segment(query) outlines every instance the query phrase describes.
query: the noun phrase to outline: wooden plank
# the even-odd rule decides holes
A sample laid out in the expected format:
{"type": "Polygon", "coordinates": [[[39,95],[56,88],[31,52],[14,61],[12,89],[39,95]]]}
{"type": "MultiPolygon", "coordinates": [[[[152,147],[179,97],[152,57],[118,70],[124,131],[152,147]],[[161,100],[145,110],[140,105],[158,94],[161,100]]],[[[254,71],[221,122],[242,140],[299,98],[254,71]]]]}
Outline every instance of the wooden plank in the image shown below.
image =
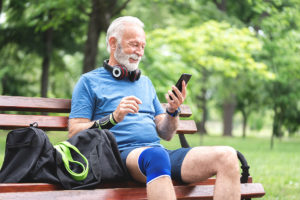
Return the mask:
{"type": "Polygon", "coordinates": [[[0,186],[0,193],[21,192],[30,192],[45,191],[49,191],[62,190],[63,188],[58,185],[46,183],[1,183],[0,186]]]}
{"type": "Polygon", "coordinates": [[[178,128],[176,133],[179,134],[192,134],[197,132],[197,128],[196,124],[194,120],[180,120],[179,123],[178,128]]]}
{"type": "MultiPolygon", "coordinates": [[[[189,106],[184,104],[180,106],[181,114],[180,112],[180,117],[190,117],[192,114],[192,112],[189,106]]],[[[165,110],[167,106],[167,104],[165,103],[163,103],[161,104],[164,109],[165,110]]]]}
{"type": "MultiPolygon", "coordinates": [[[[64,116],[56,116],[34,115],[25,115],[5,114],[0,114],[0,128],[3,129],[10,130],[18,128],[27,127],[33,122],[37,122],[39,126],[37,126],[45,131],[51,130],[60,131],[67,131],[68,129],[68,117],[64,116]]],[[[189,134],[195,133],[197,130],[195,122],[192,120],[180,120],[179,127],[177,131],[177,133],[182,134],[186,133],[189,134]]]]}
{"type": "MultiPolygon", "coordinates": [[[[19,111],[40,112],[46,112],[65,113],[69,113],[70,111],[71,105],[71,101],[70,99],[48,98],[32,97],[12,96],[0,96],[0,110],[3,111],[19,111]]],[[[181,112],[180,116],[183,117],[188,117],[192,115],[192,112],[188,105],[181,105],[180,108],[181,108],[181,112]]],[[[167,105],[166,103],[162,103],[162,106],[165,110],[167,105]]]]}
{"type": "Polygon", "coordinates": [[[0,96],[0,110],[7,111],[21,111],[42,112],[48,112],[65,113],[69,113],[70,111],[71,104],[71,100],[69,99],[47,98],[31,97],[13,96],[0,96]]]}
{"type": "MultiPolygon", "coordinates": [[[[173,187],[175,188],[176,195],[178,199],[203,199],[208,200],[213,199],[214,185],[199,185],[195,186],[177,186],[173,187]]],[[[265,195],[265,192],[263,186],[259,183],[244,183],[246,184],[241,184],[241,194],[242,198],[256,198],[261,197],[265,195]]]]}
{"type": "MultiPolygon", "coordinates": [[[[0,193],[17,192],[29,192],[48,191],[60,190],[64,189],[57,185],[46,183],[4,183],[0,184],[0,193]]],[[[121,182],[104,182],[100,184],[95,188],[99,189],[118,188],[126,188],[141,187],[145,187],[145,183],[142,183],[134,181],[123,181],[121,182]]],[[[173,180],[173,185],[176,186],[185,185],[185,186],[206,185],[214,185],[216,180],[215,178],[209,178],[209,179],[202,181],[190,184],[184,184],[173,180]]],[[[252,177],[248,177],[248,183],[252,183],[252,177]]]]}
{"type": "MultiPolygon", "coordinates": [[[[125,188],[105,189],[83,190],[64,190],[56,191],[36,192],[32,192],[0,193],[0,199],[12,200],[25,199],[37,200],[44,199],[42,200],[53,199],[73,199],[71,200],[84,199],[94,200],[108,199],[112,200],[117,199],[127,200],[138,199],[146,199],[146,188],[145,187],[141,188],[125,188]]],[[[177,198],[180,199],[212,199],[213,197],[214,185],[197,185],[195,186],[174,186],[177,198]]],[[[265,195],[265,191],[260,183],[247,183],[241,185],[241,193],[243,198],[261,197],[265,195]]]]}
{"type": "Polygon", "coordinates": [[[36,122],[38,123],[38,127],[45,131],[49,130],[62,131],[66,131],[68,127],[68,117],[64,116],[54,116],[34,115],[25,115],[5,114],[0,114],[0,128],[9,130],[18,128],[27,127],[31,124],[31,123],[36,122]]]}

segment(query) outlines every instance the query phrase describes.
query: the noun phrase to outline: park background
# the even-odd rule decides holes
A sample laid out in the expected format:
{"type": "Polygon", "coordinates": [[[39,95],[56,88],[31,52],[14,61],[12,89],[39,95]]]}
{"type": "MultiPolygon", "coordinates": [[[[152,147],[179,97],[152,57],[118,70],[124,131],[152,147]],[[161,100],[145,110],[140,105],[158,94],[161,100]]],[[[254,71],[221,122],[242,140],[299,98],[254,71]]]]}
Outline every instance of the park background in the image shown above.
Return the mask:
{"type": "MultiPolygon", "coordinates": [[[[262,183],[266,191],[265,199],[300,199],[300,24],[300,0],[294,0],[173,0],[154,0],[150,1],[132,0],[55,0],[47,1],[25,0],[0,0],[0,94],[5,95],[38,97],[71,98],[73,88],[80,75],[102,65],[103,60],[109,57],[105,43],[105,33],[111,21],[119,16],[130,15],[140,18],[145,24],[147,43],[144,56],[140,65],[143,74],[149,76],[155,86],[161,102],[165,102],[164,95],[177,80],[181,73],[191,73],[193,76],[188,86],[188,96],[185,103],[191,107],[199,130],[198,134],[188,136],[188,141],[192,146],[203,145],[230,145],[242,152],[248,160],[254,181],[262,183]]],[[[0,130],[0,167],[4,159],[6,131],[0,130]]],[[[50,139],[54,144],[67,138],[67,134],[48,132],[50,139]]],[[[171,142],[162,142],[166,147],[173,148],[180,147],[176,136],[171,142]]]]}

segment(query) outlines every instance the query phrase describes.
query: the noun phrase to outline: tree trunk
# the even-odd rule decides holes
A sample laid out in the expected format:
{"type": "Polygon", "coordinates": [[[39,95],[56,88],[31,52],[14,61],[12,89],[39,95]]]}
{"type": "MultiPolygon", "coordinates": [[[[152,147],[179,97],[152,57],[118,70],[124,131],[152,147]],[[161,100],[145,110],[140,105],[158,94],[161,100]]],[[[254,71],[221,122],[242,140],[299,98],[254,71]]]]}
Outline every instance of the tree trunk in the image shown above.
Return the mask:
{"type": "Polygon", "coordinates": [[[270,148],[273,149],[274,143],[274,139],[277,135],[277,137],[281,137],[283,134],[281,130],[281,121],[280,117],[281,119],[280,114],[277,110],[277,108],[278,107],[274,106],[274,116],[273,121],[272,134],[271,139],[270,148]]]}
{"type": "Polygon", "coordinates": [[[206,85],[208,77],[208,72],[203,66],[202,69],[202,75],[201,84],[202,86],[201,91],[201,95],[197,95],[198,102],[200,102],[196,105],[202,109],[202,117],[201,121],[196,124],[197,126],[198,131],[202,134],[207,134],[207,131],[205,126],[207,119],[208,112],[207,107],[207,100],[206,96],[207,94],[207,90],[206,85]]]}
{"type": "Polygon", "coordinates": [[[201,96],[197,96],[197,99],[199,103],[198,106],[201,107],[202,111],[202,117],[201,121],[196,123],[198,131],[199,131],[199,133],[203,134],[207,134],[207,130],[206,130],[205,126],[207,119],[207,101],[205,95],[206,97],[206,90],[207,89],[203,88],[201,90],[201,96]]]}
{"type": "Polygon", "coordinates": [[[224,102],[223,107],[223,136],[232,136],[233,124],[233,118],[236,105],[234,97],[234,95],[232,95],[231,98],[224,102]]]}
{"type": "Polygon", "coordinates": [[[243,108],[242,111],[242,115],[243,119],[242,130],[243,138],[246,138],[246,133],[247,121],[248,117],[245,110],[243,108]]]}
{"type": "Polygon", "coordinates": [[[87,40],[85,44],[84,54],[83,69],[83,73],[85,73],[94,69],[96,65],[97,56],[98,52],[98,43],[100,38],[100,34],[102,31],[106,31],[108,27],[112,17],[113,17],[119,14],[127,5],[130,1],[130,0],[125,1],[123,4],[118,7],[117,4],[118,0],[92,0],[92,11],[90,15],[89,23],[88,27],[87,40]]]}
{"type": "Polygon", "coordinates": [[[92,13],[91,13],[88,27],[87,40],[85,44],[84,56],[83,67],[83,73],[93,70],[96,64],[96,60],[98,51],[98,42],[100,37],[101,27],[102,24],[100,23],[101,19],[101,8],[100,1],[98,0],[92,0],[92,13]]]}
{"type": "Polygon", "coordinates": [[[42,63],[42,67],[41,84],[41,97],[47,97],[49,77],[49,69],[51,57],[52,51],[53,33],[53,29],[51,28],[44,32],[44,36],[45,46],[43,59],[42,63]]]}
{"type": "Polygon", "coordinates": [[[201,109],[202,107],[202,119],[200,123],[199,124],[198,129],[199,127],[199,132],[202,134],[207,134],[206,125],[207,117],[208,113],[207,106],[206,91],[207,92],[206,88],[202,88],[201,90],[202,94],[202,98],[203,98],[201,109]]]}
{"type": "Polygon", "coordinates": [[[274,145],[274,138],[276,135],[277,133],[278,135],[279,123],[278,125],[276,110],[275,111],[274,116],[272,129],[272,133],[270,143],[270,149],[273,149],[274,145]]]}
{"type": "Polygon", "coordinates": [[[3,8],[2,4],[3,6],[3,1],[1,0],[0,1],[0,15],[2,12],[2,6],[3,8]]]}
{"type": "Polygon", "coordinates": [[[272,133],[270,143],[270,149],[273,149],[274,143],[274,133],[272,133]]]}
{"type": "Polygon", "coordinates": [[[221,11],[226,12],[227,8],[226,7],[226,2],[227,4],[226,0],[221,0],[220,4],[218,0],[216,0],[212,1],[216,4],[217,8],[221,11]]]}

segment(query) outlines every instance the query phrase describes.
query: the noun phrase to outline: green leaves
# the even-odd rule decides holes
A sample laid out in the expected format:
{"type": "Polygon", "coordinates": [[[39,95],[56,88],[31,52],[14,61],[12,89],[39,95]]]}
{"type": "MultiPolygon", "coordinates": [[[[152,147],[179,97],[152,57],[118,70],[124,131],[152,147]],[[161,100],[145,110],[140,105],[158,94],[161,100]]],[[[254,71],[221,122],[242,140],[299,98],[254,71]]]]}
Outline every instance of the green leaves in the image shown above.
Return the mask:
{"type": "Polygon", "coordinates": [[[249,69],[250,71],[254,71],[262,75],[266,75],[267,66],[262,63],[255,62],[253,55],[256,52],[262,50],[262,43],[247,28],[239,29],[231,26],[226,22],[219,23],[215,21],[208,21],[202,25],[187,29],[180,29],[173,27],[165,29],[159,29],[155,30],[148,35],[148,43],[147,48],[151,49],[152,54],[156,54],[165,56],[162,59],[164,63],[174,62],[174,60],[183,62],[184,63],[192,64],[195,69],[204,67],[212,71],[221,73],[229,77],[236,77],[241,69],[249,69]]]}
{"type": "MultiPolygon", "coordinates": [[[[200,25],[189,28],[169,27],[165,29],[157,29],[147,34],[147,45],[143,69],[152,79],[162,102],[164,99],[164,95],[177,80],[181,73],[191,73],[193,76],[188,86],[188,97],[187,102],[193,109],[197,113],[201,113],[201,102],[197,99],[200,98],[202,89],[207,90],[210,95],[206,98],[213,98],[215,102],[221,103],[232,96],[233,90],[236,96],[243,95],[249,95],[253,90],[253,87],[244,80],[271,80],[275,76],[269,71],[267,66],[264,63],[255,61],[254,55],[262,50],[263,44],[248,28],[237,28],[225,22],[209,21],[200,25]],[[246,90],[247,86],[252,89],[246,90]]],[[[200,115],[196,115],[195,118],[200,121],[200,115]]],[[[258,84],[254,81],[253,85],[258,84]]],[[[252,99],[251,102],[256,101],[252,99]]]]}
{"type": "MultiPolygon", "coordinates": [[[[147,33],[147,44],[144,57],[140,67],[143,69],[143,74],[149,75],[156,88],[161,101],[165,101],[164,94],[175,84],[181,73],[191,73],[193,76],[188,86],[188,97],[186,101],[198,115],[193,116],[200,122],[204,99],[208,101],[209,114],[215,111],[222,112],[222,104],[234,96],[238,110],[248,114],[257,110],[273,110],[274,123],[278,123],[285,130],[295,130],[299,129],[300,69],[300,0],[250,0],[237,2],[233,0],[223,1],[227,4],[222,7],[219,1],[191,0],[193,1],[175,0],[147,1],[131,0],[127,7],[120,14],[138,16],[145,24],[145,29],[147,33]]],[[[6,17],[6,22],[0,25],[0,76],[2,93],[33,96],[38,95],[40,86],[38,82],[41,71],[40,67],[45,49],[45,32],[50,29],[53,31],[52,50],[49,85],[49,97],[71,97],[72,87],[80,76],[83,57],[83,44],[87,37],[87,29],[89,16],[92,6],[92,1],[78,0],[58,0],[44,1],[28,0],[24,1],[16,0],[4,1],[2,11],[6,17]]],[[[104,36],[103,34],[98,45],[100,49],[98,57],[99,66],[110,55],[106,54],[104,36]]],[[[115,1],[119,5],[126,1],[115,1]]],[[[108,0],[99,3],[113,3],[108,0]]]]}

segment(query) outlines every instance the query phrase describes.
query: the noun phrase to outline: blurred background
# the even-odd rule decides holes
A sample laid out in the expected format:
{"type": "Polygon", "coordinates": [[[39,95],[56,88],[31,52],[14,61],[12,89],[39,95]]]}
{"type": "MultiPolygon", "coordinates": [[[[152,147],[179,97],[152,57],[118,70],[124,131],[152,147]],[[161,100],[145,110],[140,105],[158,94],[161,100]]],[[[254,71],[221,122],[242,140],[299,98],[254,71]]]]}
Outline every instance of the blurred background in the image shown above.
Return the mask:
{"type": "MultiPolygon", "coordinates": [[[[73,88],[81,74],[102,66],[103,60],[108,58],[105,42],[105,33],[112,20],[120,16],[129,15],[136,16],[144,22],[147,36],[147,44],[144,57],[140,65],[143,74],[149,76],[155,86],[161,102],[165,102],[164,94],[174,85],[182,73],[189,73],[193,75],[188,85],[188,95],[186,102],[195,114],[191,117],[196,120],[199,134],[187,137],[192,145],[230,145],[243,150],[246,157],[250,158],[250,165],[254,179],[264,184],[267,194],[264,199],[300,199],[300,44],[300,0],[150,0],[146,1],[136,0],[54,0],[48,1],[26,0],[0,0],[0,95],[61,98],[71,98],[73,88]]],[[[0,153],[4,155],[6,131],[0,133],[0,153]]],[[[52,138],[50,132],[50,137],[53,142],[66,138],[54,135],[52,138]]],[[[177,146],[171,142],[170,147],[177,146]]]]}

